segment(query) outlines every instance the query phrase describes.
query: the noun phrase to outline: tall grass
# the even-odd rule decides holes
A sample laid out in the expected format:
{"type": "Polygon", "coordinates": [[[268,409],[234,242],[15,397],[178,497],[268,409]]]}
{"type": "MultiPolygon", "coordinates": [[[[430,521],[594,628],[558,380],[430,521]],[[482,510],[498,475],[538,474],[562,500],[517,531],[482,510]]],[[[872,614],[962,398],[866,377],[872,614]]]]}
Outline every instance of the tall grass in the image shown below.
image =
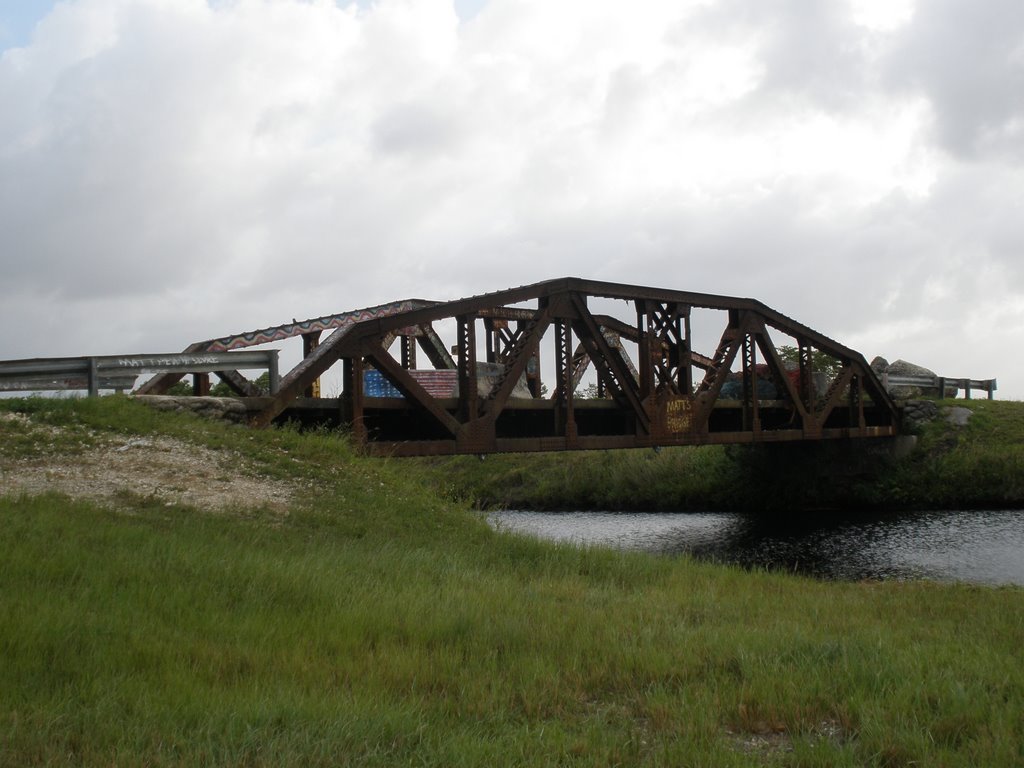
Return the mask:
{"type": "Polygon", "coordinates": [[[123,431],[155,429],[242,452],[267,471],[311,484],[310,494],[283,519],[243,509],[227,515],[137,501],[118,512],[56,496],[0,499],[0,764],[165,765],[788,765],[1015,765],[1024,760],[1023,591],[916,583],[833,584],[634,554],[554,545],[494,532],[469,510],[432,495],[422,468],[407,462],[380,463],[354,455],[341,438],[276,431],[258,433],[160,415],[153,421],[130,404],[34,407],[33,420],[123,431]]]}
{"type": "Polygon", "coordinates": [[[1024,404],[1010,401],[982,401],[946,400],[939,406],[968,408],[973,414],[965,427],[956,427],[941,418],[925,426],[919,436],[919,449],[907,460],[896,464],[880,479],[879,486],[895,497],[905,506],[957,508],[1024,508],[1024,404]]]}
{"type": "Polygon", "coordinates": [[[539,509],[631,509],[734,508],[737,503],[737,475],[740,470],[729,450],[718,445],[698,448],[668,449],[656,452],[646,449],[548,454],[492,455],[483,460],[469,456],[415,460],[429,468],[443,484],[440,489],[453,498],[472,501],[483,506],[525,507],[539,509]]]}

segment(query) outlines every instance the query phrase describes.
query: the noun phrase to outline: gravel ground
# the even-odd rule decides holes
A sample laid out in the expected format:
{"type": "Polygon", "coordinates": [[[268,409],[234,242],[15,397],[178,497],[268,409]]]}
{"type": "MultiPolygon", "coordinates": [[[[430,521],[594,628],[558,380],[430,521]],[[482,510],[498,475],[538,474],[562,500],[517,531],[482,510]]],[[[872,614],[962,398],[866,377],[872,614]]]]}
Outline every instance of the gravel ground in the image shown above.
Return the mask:
{"type": "MultiPolygon", "coordinates": [[[[246,471],[245,459],[231,452],[213,450],[168,437],[140,438],[97,437],[94,432],[90,437],[93,444],[70,456],[62,451],[28,457],[11,457],[0,451],[0,496],[57,492],[73,497],[115,503],[127,496],[155,498],[168,505],[185,504],[210,511],[219,511],[260,508],[285,512],[297,489],[285,482],[258,477],[246,471]]],[[[81,440],[74,432],[35,423],[21,413],[0,413],[0,434],[14,430],[20,435],[29,434],[43,445],[61,446],[81,440]]]]}

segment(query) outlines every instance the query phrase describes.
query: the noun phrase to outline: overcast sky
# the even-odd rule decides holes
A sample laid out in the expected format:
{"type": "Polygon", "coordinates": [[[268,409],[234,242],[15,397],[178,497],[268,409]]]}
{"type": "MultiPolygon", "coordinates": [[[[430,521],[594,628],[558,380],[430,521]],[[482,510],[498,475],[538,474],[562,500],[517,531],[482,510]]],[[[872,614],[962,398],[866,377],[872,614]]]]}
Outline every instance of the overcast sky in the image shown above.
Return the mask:
{"type": "Polygon", "coordinates": [[[447,299],[568,275],[757,298],[871,357],[910,359],[948,376],[999,377],[1001,398],[1024,399],[1024,4],[1019,0],[640,0],[387,0],[349,4],[323,0],[0,0],[0,320],[6,328],[0,358],[177,350],[193,341],[412,296],[447,299]]]}

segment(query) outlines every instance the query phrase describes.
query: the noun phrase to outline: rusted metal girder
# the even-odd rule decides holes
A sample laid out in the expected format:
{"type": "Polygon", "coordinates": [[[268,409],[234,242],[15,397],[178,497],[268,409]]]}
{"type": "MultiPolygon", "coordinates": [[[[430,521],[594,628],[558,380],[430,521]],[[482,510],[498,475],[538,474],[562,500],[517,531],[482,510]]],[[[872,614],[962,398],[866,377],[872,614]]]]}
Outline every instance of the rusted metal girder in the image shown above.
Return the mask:
{"type": "MultiPolygon", "coordinates": [[[[286,340],[291,338],[316,339],[316,343],[307,342],[304,358],[309,357],[313,348],[319,345],[320,335],[325,331],[342,331],[359,322],[385,315],[433,305],[437,303],[420,299],[409,299],[377,306],[285,324],[248,332],[193,343],[184,350],[184,354],[197,354],[205,352],[222,352],[286,340]]],[[[164,394],[172,386],[180,380],[183,374],[167,373],[152,378],[137,390],[136,394],[164,394]]],[[[247,397],[263,394],[236,371],[223,371],[216,374],[237,393],[247,397]]],[[[311,390],[316,382],[315,378],[306,385],[311,390]]]]}
{"type": "MultiPolygon", "coordinates": [[[[349,425],[355,439],[374,452],[402,455],[810,440],[894,435],[899,416],[885,389],[860,354],[752,299],[565,278],[447,302],[408,300],[196,343],[187,349],[192,354],[238,348],[296,337],[303,339],[303,360],[282,378],[275,394],[249,403],[255,427],[315,412],[349,425]],[[320,377],[339,361],[344,368],[342,397],[330,400],[309,399],[320,377]],[[590,365],[596,373],[599,399],[582,398],[577,390],[590,365]],[[826,381],[813,367],[823,356],[840,373],[826,381]],[[791,369],[779,353],[780,342],[797,348],[797,362],[791,369]],[[706,317],[726,319],[716,340],[708,339],[706,317]],[[555,371],[549,397],[541,380],[545,364],[555,371]],[[626,303],[625,317],[596,309],[626,303]],[[455,339],[443,340],[436,329],[455,329],[455,339]],[[696,346],[715,346],[709,355],[700,353],[696,346]],[[694,324],[704,335],[694,337],[694,324]]],[[[235,370],[212,370],[242,396],[264,394],[235,370]]],[[[156,376],[139,392],[160,393],[182,376],[177,372],[156,376]]]]}
{"type": "Polygon", "coordinates": [[[254,426],[265,426],[282,415],[315,380],[340,359],[345,369],[341,416],[370,450],[397,455],[756,442],[896,435],[898,416],[894,405],[862,355],[754,300],[565,278],[454,301],[405,307],[390,304],[359,320],[354,313],[282,379],[280,389],[253,419],[254,426]],[[712,355],[696,352],[690,317],[709,309],[725,314],[726,322],[712,355]],[[627,302],[635,322],[591,311],[591,300],[614,299],[627,302]],[[609,398],[582,400],[575,391],[588,364],[595,366],[599,389],[609,398]],[[819,392],[815,390],[814,353],[830,359],[841,372],[819,392]],[[791,371],[781,359],[772,332],[796,342],[800,364],[791,371]],[[393,387],[393,396],[368,397],[362,380],[372,372],[393,387]],[[550,353],[555,374],[551,396],[543,396],[539,362],[550,353]],[[435,330],[444,320],[457,330],[452,355],[435,330]],[[417,370],[417,348],[423,351],[433,369],[417,370]],[[391,351],[395,339],[402,339],[397,358],[391,351]]]}

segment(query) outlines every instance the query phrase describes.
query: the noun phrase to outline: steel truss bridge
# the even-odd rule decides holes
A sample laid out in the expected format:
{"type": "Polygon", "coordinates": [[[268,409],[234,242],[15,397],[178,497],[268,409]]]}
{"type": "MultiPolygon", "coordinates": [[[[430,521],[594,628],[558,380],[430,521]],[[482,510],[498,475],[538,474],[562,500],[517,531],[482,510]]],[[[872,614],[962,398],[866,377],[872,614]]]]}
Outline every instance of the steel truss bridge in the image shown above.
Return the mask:
{"type": "MultiPolygon", "coordinates": [[[[303,339],[303,358],[268,395],[235,370],[216,371],[216,375],[246,400],[254,427],[286,419],[348,425],[355,439],[373,453],[397,456],[755,443],[892,436],[898,433],[899,411],[862,355],[752,299],[563,278],[448,302],[409,300],[201,342],[186,348],[188,354],[219,353],[291,338],[303,339]],[[340,398],[319,398],[319,378],[339,362],[343,372],[340,398]],[[626,319],[606,311],[607,306],[626,309],[626,319]],[[704,354],[694,349],[702,337],[710,340],[704,354]],[[589,376],[594,380],[582,397],[581,383],[589,376]],[[831,376],[820,374],[823,361],[831,376]]],[[[137,394],[162,394],[183,376],[178,371],[152,377],[137,394]]],[[[194,378],[197,394],[209,390],[208,374],[194,378]]]]}

